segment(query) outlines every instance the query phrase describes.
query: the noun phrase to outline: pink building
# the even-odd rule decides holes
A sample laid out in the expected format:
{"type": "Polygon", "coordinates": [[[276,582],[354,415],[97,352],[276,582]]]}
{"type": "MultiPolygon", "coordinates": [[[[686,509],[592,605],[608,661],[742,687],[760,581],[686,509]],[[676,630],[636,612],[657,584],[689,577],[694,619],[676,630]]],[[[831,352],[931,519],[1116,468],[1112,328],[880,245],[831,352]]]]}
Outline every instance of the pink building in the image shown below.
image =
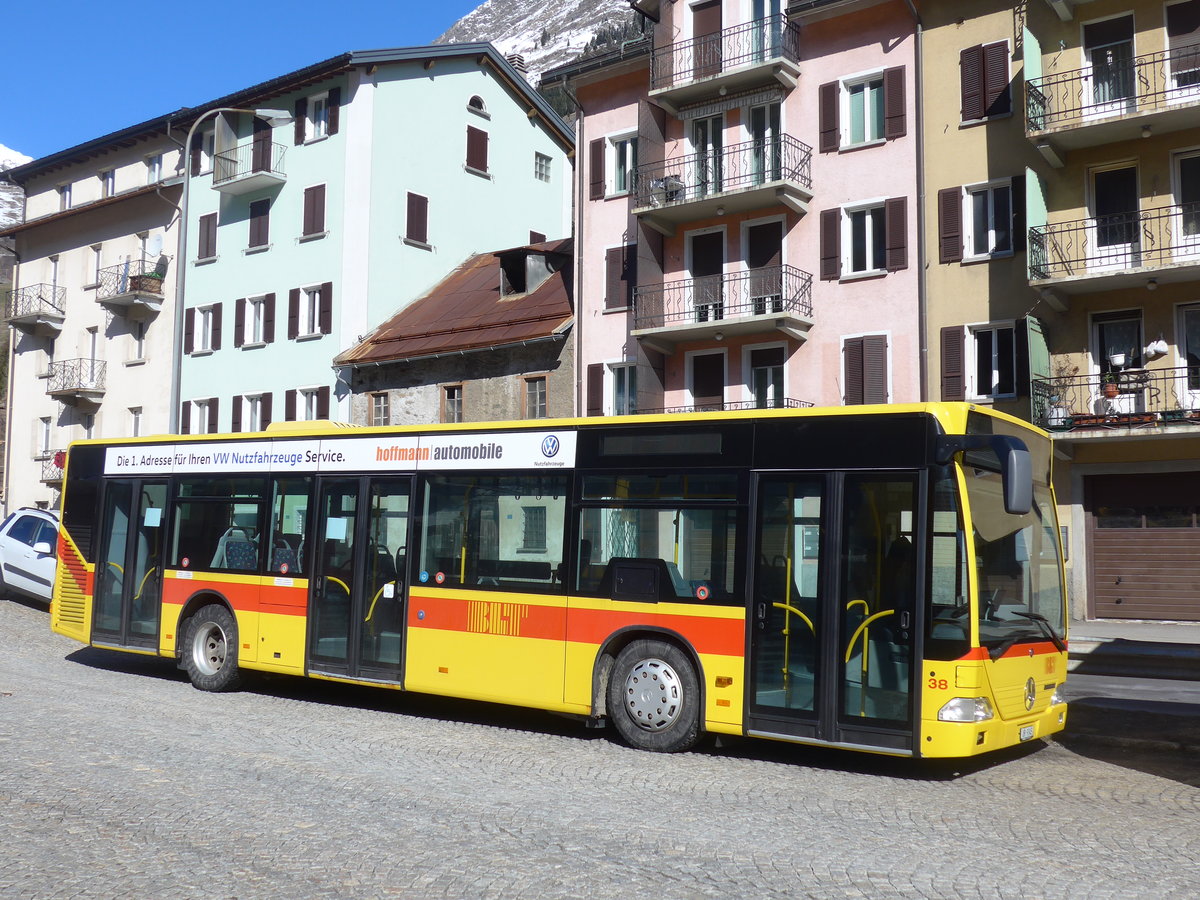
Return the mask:
{"type": "Polygon", "coordinates": [[[550,71],[542,82],[568,88],[580,107],[576,173],[578,270],[577,367],[582,374],[578,409],[586,414],[914,401],[921,396],[916,122],[914,79],[915,22],[904,0],[793,2],[785,13],[781,0],[708,0],[664,3],[639,0],[637,7],[656,22],[652,39],[550,71]]]}

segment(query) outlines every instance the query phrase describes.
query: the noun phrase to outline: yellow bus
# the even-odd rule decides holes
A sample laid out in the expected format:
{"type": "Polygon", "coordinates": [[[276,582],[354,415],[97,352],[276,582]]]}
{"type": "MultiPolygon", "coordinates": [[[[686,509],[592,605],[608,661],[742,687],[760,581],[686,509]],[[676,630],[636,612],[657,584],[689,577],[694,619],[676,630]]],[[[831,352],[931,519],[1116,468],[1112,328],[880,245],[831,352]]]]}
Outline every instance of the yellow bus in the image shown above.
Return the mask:
{"type": "Polygon", "coordinates": [[[608,725],[633,748],[686,751],[705,734],[740,735],[914,757],[965,757],[1047,736],[1065,724],[1066,604],[1047,435],[1020,420],[963,403],[597,418],[426,427],[361,428],[313,422],[283,424],[255,434],[168,436],[74,443],[67,458],[52,628],[95,647],[174,658],[202,691],[233,690],[245,670],[275,672],[544,709],[608,725]]]}

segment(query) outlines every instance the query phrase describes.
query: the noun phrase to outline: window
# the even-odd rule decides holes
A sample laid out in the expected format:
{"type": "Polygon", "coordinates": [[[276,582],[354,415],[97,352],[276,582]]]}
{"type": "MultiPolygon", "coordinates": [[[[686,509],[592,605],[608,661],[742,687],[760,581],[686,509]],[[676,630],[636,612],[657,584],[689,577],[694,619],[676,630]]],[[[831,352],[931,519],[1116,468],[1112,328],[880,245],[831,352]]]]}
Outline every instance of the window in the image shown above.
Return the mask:
{"type": "Polygon", "coordinates": [[[305,189],[304,196],[302,231],[303,236],[311,236],[325,233],[325,198],[326,190],[325,185],[317,185],[305,189]]]}
{"type": "Polygon", "coordinates": [[[547,379],[544,375],[525,378],[524,414],[524,418],[531,419],[546,418],[548,414],[547,403],[547,379]]]}
{"type": "Polygon", "coordinates": [[[637,413],[637,372],[635,363],[619,363],[610,365],[612,381],[612,394],[611,415],[631,415],[637,413]]]}
{"type": "Polygon", "coordinates": [[[256,432],[264,430],[271,422],[271,393],[261,393],[233,397],[231,432],[256,432]]]}
{"type": "Polygon", "coordinates": [[[972,46],[961,51],[960,58],[961,118],[963,122],[971,122],[1011,113],[1011,92],[1009,84],[1009,54],[1007,40],[994,43],[972,46]]]}
{"type": "Polygon", "coordinates": [[[260,296],[237,300],[235,308],[235,324],[234,347],[256,347],[274,341],[275,294],[269,294],[260,296]]]}
{"type": "Polygon", "coordinates": [[[322,93],[309,98],[308,107],[308,117],[306,133],[306,140],[311,141],[326,137],[329,129],[329,93],[322,93]]]}
{"type": "Polygon", "coordinates": [[[64,211],[70,209],[72,205],[72,195],[71,184],[65,184],[58,187],[59,199],[59,207],[60,211],[64,211]]]}
{"type": "Polygon", "coordinates": [[[91,245],[92,257],[92,263],[89,274],[90,280],[90,284],[97,285],[101,282],[102,254],[102,245],[91,245]]]}
{"type": "Polygon", "coordinates": [[[191,354],[212,352],[220,349],[221,341],[222,309],[221,303],[188,309],[185,314],[184,341],[185,353],[191,354]]]}
{"type": "Polygon", "coordinates": [[[938,214],[939,262],[943,263],[990,258],[1025,249],[1024,175],[985,184],[946,188],[938,190],[938,214]]]}
{"type": "Polygon", "coordinates": [[[1015,396],[1015,354],[1014,327],[1010,325],[972,327],[970,345],[973,355],[972,376],[968,388],[970,398],[982,399],[1000,397],[1015,396]]]}
{"type": "Polygon", "coordinates": [[[319,321],[320,311],[320,288],[307,288],[302,290],[301,334],[308,335],[320,333],[320,325],[319,321]]]}
{"type": "Polygon", "coordinates": [[[327,282],[321,285],[292,289],[289,296],[288,338],[293,339],[332,333],[332,283],[327,282]]]}
{"type": "Polygon", "coordinates": [[[87,413],[82,416],[81,423],[83,430],[83,435],[84,439],[93,439],[95,436],[95,425],[96,419],[95,414],[87,413]]]}
{"type": "Polygon", "coordinates": [[[490,118],[487,112],[485,104],[482,98],[477,95],[473,95],[469,100],[467,106],[468,110],[472,112],[483,116],[486,118],[490,118]]]}
{"type": "Polygon", "coordinates": [[[371,395],[371,426],[380,427],[390,425],[390,395],[386,392],[379,392],[371,395]]]}
{"type": "Polygon", "coordinates": [[[142,361],[145,357],[145,346],[146,326],[145,322],[138,321],[133,323],[131,327],[131,361],[142,361]]]}
{"type": "Polygon", "coordinates": [[[867,335],[843,340],[844,388],[844,405],[888,403],[888,373],[887,340],[886,335],[867,335]]]}
{"type": "Polygon", "coordinates": [[[215,130],[211,128],[193,136],[192,145],[190,149],[190,172],[192,176],[202,175],[212,170],[215,153],[215,130]]]}
{"type": "Polygon", "coordinates": [[[407,196],[407,221],[405,238],[407,242],[422,246],[428,246],[428,198],[411,192],[407,196]]]}
{"type": "Polygon", "coordinates": [[[51,417],[43,417],[39,419],[38,430],[38,440],[35,455],[36,458],[45,458],[50,455],[52,440],[52,421],[51,417]]]}
{"type": "Polygon", "coordinates": [[[881,271],[884,267],[884,209],[882,205],[878,205],[845,211],[843,223],[843,273],[860,274],[881,271]]]}
{"type": "Polygon", "coordinates": [[[1013,251],[1012,228],[1012,188],[1010,183],[966,188],[964,220],[967,225],[966,242],[967,254],[972,257],[979,257],[1007,253],[1013,251]]]}
{"type": "Polygon", "coordinates": [[[446,423],[458,423],[464,421],[463,398],[463,385],[448,385],[443,388],[442,411],[442,421],[446,423]]]}
{"type": "Polygon", "coordinates": [[[825,280],[876,274],[907,268],[907,198],[888,198],[820,212],[820,277],[825,280]]]}
{"type": "Polygon", "coordinates": [[[249,248],[264,248],[269,246],[269,222],[270,200],[266,198],[254,201],[249,204],[249,248]]]}
{"type": "Polygon", "coordinates": [[[522,507],[522,513],[523,529],[521,550],[525,552],[542,552],[546,551],[547,529],[547,507],[543,506],[528,506],[522,507]]]}
{"type": "Polygon", "coordinates": [[[749,354],[750,376],[750,388],[756,408],[781,408],[784,404],[784,373],[785,351],[783,347],[752,349],[749,354]]]}
{"type": "Polygon", "coordinates": [[[162,154],[156,154],[145,157],[146,173],[146,184],[154,184],[162,179],[162,167],[163,159],[162,154]]]}
{"type": "Polygon", "coordinates": [[[114,196],[115,192],[115,170],[110,169],[99,172],[99,178],[102,198],[108,198],[114,196]]]}
{"type": "Polygon", "coordinates": [[[293,144],[298,145],[324,138],[338,133],[340,113],[340,87],[333,87],[327,91],[299,99],[295,102],[293,115],[294,127],[293,144]]]}
{"type": "Polygon", "coordinates": [[[880,71],[856,75],[821,85],[818,92],[819,152],[831,152],[904,136],[907,130],[905,67],[893,67],[880,71]]]}
{"type": "Polygon", "coordinates": [[[609,194],[614,195],[629,193],[633,188],[633,178],[637,164],[637,136],[626,136],[612,139],[611,146],[612,169],[609,194]]]}
{"type": "Polygon", "coordinates": [[[550,182],[551,178],[551,157],[541,153],[535,152],[535,163],[534,170],[535,178],[544,182],[550,182]]]}
{"type": "Polygon", "coordinates": [[[327,385],[322,387],[302,389],[299,390],[300,411],[302,419],[307,421],[318,420],[324,420],[329,418],[329,407],[330,389],[327,385]]]}
{"type": "Polygon", "coordinates": [[[466,166],[468,170],[481,174],[486,174],[488,170],[488,133],[472,126],[467,126],[466,155],[466,166]]]}
{"type": "Polygon", "coordinates": [[[218,479],[209,478],[184,478],[180,480],[172,518],[174,526],[169,555],[170,565],[174,568],[210,570],[259,571],[260,546],[269,542],[258,541],[264,504],[265,480],[260,477],[218,479]]]}
{"type": "Polygon", "coordinates": [[[1185,90],[1192,94],[1200,84],[1200,11],[1200,0],[1185,0],[1165,7],[1169,50],[1170,84],[1174,90],[1185,90]]]}
{"type": "Polygon", "coordinates": [[[846,122],[843,133],[843,138],[846,144],[859,144],[883,139],[884,101],[883,81],[882,74],[852,83],[846,84],[843,96],[845,106],[846,122]]]}
{"type": "Polygon", "coordinates": [[[212,213],[199,217],[198,239],[197,260],[206,260],[216,258],[218,214],[212,213]]]}
{"type": "Polygon", "coordinates": [[[142,407],[129,408],[129,436],[134,437],[140,437],[142,433],[142,407]]]}
{"type": "Polygon", "coordinates": [[[605,309],[618,309],[632,306],[633,290],[636,285],[637,257],[637,245],[632,244],[621,247],[612,248],[606,251],[605,269],[606,273],[606,286],[605,309]]]}

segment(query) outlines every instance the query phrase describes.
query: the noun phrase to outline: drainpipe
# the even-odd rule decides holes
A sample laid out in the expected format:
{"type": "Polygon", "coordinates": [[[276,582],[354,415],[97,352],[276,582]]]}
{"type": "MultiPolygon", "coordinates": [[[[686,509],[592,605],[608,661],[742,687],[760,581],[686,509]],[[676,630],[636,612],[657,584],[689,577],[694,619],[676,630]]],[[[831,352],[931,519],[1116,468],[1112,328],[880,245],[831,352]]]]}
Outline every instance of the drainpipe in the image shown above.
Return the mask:
{"type": "Polygon", "coordinates": [[[583,345],[584,321],[582,313],[583,299],[583,211],[585,201],[583,191],[583,161],[581,155],[586,147],[584,128],[584,111],[577,97],[568,88],[565,79],[562,85],[563,94],[571,101],[576,110],[575,173],[576,186],[573,193],[575,221],[574,247],[575,251],[574,338],[574,373],[576,390],[574,416],[586,415],[586,403],[584,396],[586,373],[581,368],[583,345]]]}
{"type": "Polygon", "coordinates": [[[925,202],[926,194],[923,99],[923,22],[912,0],[904,0],[914,21],[915,27],[914,80],[917,174],[917,210],[918,318],[919,365],[919,398],[921,402],[929,402],[928,351],[928,324],[927,269],[925,223],[925,202]]]}

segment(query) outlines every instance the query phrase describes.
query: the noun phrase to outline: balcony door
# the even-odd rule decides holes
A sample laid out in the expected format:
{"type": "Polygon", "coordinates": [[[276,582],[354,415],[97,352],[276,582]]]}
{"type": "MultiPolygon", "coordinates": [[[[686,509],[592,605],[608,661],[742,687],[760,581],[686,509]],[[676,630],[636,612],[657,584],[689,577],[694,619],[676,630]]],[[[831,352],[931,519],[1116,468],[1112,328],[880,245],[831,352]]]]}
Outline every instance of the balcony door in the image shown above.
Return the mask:
{"type": "Polygon", "coordinates": [[[716,321],[724,318],[724,307],[723,284],[725,233],[722,229],[688,235],[688,263],[691,276],[693,308],[696,322],[716,321]]]}
{"type": "Polygon", "coordinates": [[[721,39],[722,19],[721,0],[708,0],[692,6],[693,58],[693,76],[696,80],[712,77],[721,73],[722,66],[722,50],[721,39]]]}
{"type": "Polygon", "coordinates": [[[1195,102],[1200,95],[1200,0],[1186,0],[1165,7],[1168,39],[1169,96],[1172,101],[1195,102]]]}
{"type": "Polygon", "coordinates": [[[745,229],[745,257],[749,275],[749,294],[754,315],[783,312],[782,269],[783,222],[776,221],[767,223],[751,225],[745,229]]]}
{"type": "Polygon", "coordinates": [[[753,0],[752,13],[754,24],[754,55],[755,61],[778,56],[782,54],[783,0],[753,0]]]}
{"type": "Polygon", "coordinates": [[[253,120],[252,167],[252,172],[272,172],[272,126],[265,120],[256,116],[253,120]]]}
{"type": "Polygon", "coordinates": [[[724,124],[722,115],[710,116],[692,120],[693,172],[688,180],[694,187],[692,194],[698,198],[722,191],[722,169],[723,132],[724,124]]]}
{"type": "Polygon", "coordinates": [[[1145,411],[1146,405],[1146,381],[1144,377],[1142,350],[1144,343],[1141,311],[1132,310],[1095,316],[1093,320],[1093,350],[1099,374],[1099,387],[1096,403],[1098,413],[1112,415],[1123,415],[1145,411]],[[1107,392],[1105,386],[1112,383],[1117,385],[1115,395],[1110,388],[1107,392]]]}
{"type": "Polygon", "coordinates": [[[1177,154],[1174,160],[1174,192],[1177,210],[1175,216],[1175,231],[1177,237],[1172,248],[1172,258],[1177,261],[1193,261],[1200,258],[1200,152],[1177,154]]]}
{"type": "Polygon", "coordinates": [[[1099,117],[1131,112],[1136,109],[1136,93],[1133,52],[1133,15],[1126,15],[1083,25],[1084,63],[1083,95],[1081,99],[1086,117],[1099,117]]]}
{"type": "Polygon", "coordinates": [[[1200,304],[1181,307],[1179,314],[1178,336],[1179,350],[1185,368],[1180,376],[1180,407],[1191,411],[1200,410],[1200,304]]]}
{"type": "Polygon", "coordinates": [[[1137,172],[1135,165],[1092,171],[1091,176],[1091,195],[1092,218],[1089,239],[1093,249],[1088,255],[1088,269],[1093,270],[1122,269],[1140,265],[1137,172]]]}
{"type": "Polygon", "coordinates": [[[757,185],[769,181],[778,181],[781,177],[781,104],[776,102],[753,107],[750,111],[750,127],[752,146],[752,169],[753,183],[757,185]]]}
{"type": "Polygon", "coordinates": [[[711,411],[723,409],[724,403],[725,373],[725,354],[720,351],[694,354],[690,357],[692,408],[697,411],[711,411]]]}

